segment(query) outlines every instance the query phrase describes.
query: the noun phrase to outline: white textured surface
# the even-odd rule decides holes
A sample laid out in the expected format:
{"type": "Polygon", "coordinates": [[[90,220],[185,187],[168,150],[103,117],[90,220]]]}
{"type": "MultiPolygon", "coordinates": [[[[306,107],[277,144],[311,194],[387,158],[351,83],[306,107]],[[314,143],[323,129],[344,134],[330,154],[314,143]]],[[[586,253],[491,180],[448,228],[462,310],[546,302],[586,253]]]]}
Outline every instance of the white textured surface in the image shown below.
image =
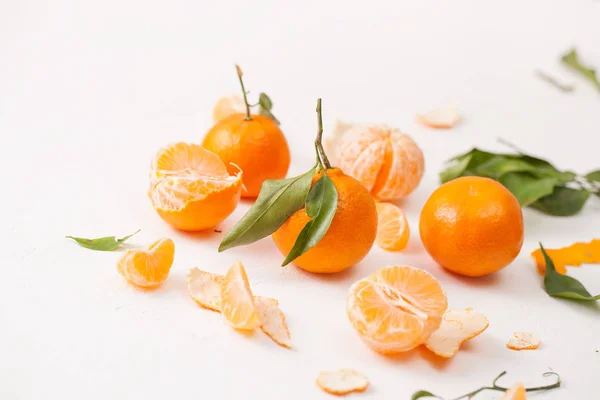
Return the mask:
{"type": "MultiPolygon", "coordinates": [[[[102,2],[21,0],[0,2],[0,117],[2,188],[0,311],[0,399],[146,399],[203,398],[325,399],[313,381],[322,369],[354,368],[368,375],[372,385],[363,398],[407,399],[417,389],[425,388],[451,398],[487,383],[502,370],[510,371],[504,382],[542,383],[540,375],[550,367],[563,375],[564,388],[534,398],[553,399],[592,399],[600,365],[600,308],[547,297],[528,254],[540,240],[549,248],[599,236],[600,206],[592,201],[580,216],[554,219],[525,209],[526,240],[521,256],[498,275],[473,281],[446,274],[427,257],[418,239],[417,224],[420,207],[436,185],[443,160],[475,145],[500,151],[495,137],[502,137],[563,167],[582,172],[599,167],[598,144],[600,94],[558,64],[559,54],[576,44],[587,63],[600,67],[600,3],[592,1],[398,1],[381,8],[377,2],[277,2],[127,1],[107,0],[102,2]],[[317,277],[279,264],[282,259],[270,239],[218,255],[216,249],[221,233],[184,234],[173,231],[155,214],[146,195],[149,162],[157,149],[169,141],[199,141],[211,123],[211,108],[218,97],[238,91],[233,62],[241,63],[253,95],[265,90],[272,98],[293,152],[292,174],[312,165],[312,140],[316,126],[314,107],[317,96],[322,96],[326,128],[331,128],[335,118],[359,122],[389,123],[412,135],[424,150],[427,166],[421,186],[404,204],[413,235],[405,253],[388,253],[376,248],[356,268],[337,276],[317,277]],[[447,363],[435,363],[416,352],[395,358],[379,357],[362,344],[346,319],[343,300],[350,284],[386,264],[416,265],[433,273],[444,286],[452,308],[473,307],[490,318],[490,328],[447,363]],[[295,350],[282,349],[259,332],[250,338],[227,327],[219,314],[200,309],[188,296],[184,277],[191,266],[223,273],[236,259],[244,260],[255,294],[277,298],[288,319],[295,350]],[[90,252],[63,238],[64,234],[80,236],[124,235],[142,228],[131,244],[139,247],[165,235],[174,239],[177,251],[171,275],[162,289],[148,293],[130,287],[114,269],[119,253],[90,252]],[[465,116],[458,129],[435,132],[415,124],[415,112],[454,101],[465,116]],[[514,331],[536,332],[542,343],[538,351],[514,352],[504,346],[514,331]],[[565,95],[534,76],[537,67],[577,86],[576,92],[565,95]]],[[[600,271],[595,265],[569,270],[593,292],[600,292],[600,271]]],[[[246,204],[220,227],[227,230],[245,211],[246,204]]],[[[477,398],[499,398],[492,392],[477,398]]]]}

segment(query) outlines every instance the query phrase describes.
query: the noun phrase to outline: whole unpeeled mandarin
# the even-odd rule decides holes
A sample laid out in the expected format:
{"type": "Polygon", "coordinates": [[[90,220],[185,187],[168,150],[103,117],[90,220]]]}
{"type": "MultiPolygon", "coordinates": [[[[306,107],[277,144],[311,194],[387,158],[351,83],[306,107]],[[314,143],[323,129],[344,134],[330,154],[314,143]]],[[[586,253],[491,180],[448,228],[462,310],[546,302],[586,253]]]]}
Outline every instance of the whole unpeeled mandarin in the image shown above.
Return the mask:
{"type": "Polygon", "coordinates": [[[420,235],[425,248],[435,261],[448,270],[466,276],[483,276],[497,271],[505,267],[513,261],[519,253],[523,242],[524,230],[522,212],[519,203],[512,193],[501,184],[491,179],[480,177],[461,177],[444,184],[434,191],[422,209],[420,217],[420,235]]]}
{"type": "MultiPolygon", "coordinates": [[[[335,273],[346,269],[362,260],[367,254],[375,241],[377,230],[377,214],[375,202],[367,190],[355,179],[345,174],[339,168],[327,169],[327,175],[333,182],[338,194],[338,202],[335,215],[329,228],[321,240],[313,247],[292,262],[296,265],[307,271],[315,273],[335,273]]],[[[293,214],[272,236],[273,240],[280,251],[285,255],[289,253],[302,229],[311,220],[304,207],[293,214]]],[[[321,176],[321,172],[313,177],[313,185],[321,176]]]]}

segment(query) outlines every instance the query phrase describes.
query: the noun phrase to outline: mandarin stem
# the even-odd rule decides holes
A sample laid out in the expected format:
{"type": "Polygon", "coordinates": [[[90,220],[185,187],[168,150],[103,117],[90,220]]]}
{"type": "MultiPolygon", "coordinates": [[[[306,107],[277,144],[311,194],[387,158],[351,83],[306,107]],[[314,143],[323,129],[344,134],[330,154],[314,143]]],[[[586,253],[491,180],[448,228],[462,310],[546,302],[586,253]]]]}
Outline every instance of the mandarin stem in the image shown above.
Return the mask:
{"type": "Polygon", "coordinates": [[[247,99],[247,93],[245,89],[242,76],[243,76],[243,73],[239,65],[235,64],[235,66],[239,80],[243,92],[243,96],[246,109],[246,120],[251,120],[250,111],[250,106],[247,99]]]}
{"type": "Polygon", "coordinates": [[[323,148],[322,144],[323,126],[322,119],[321,98],[318,98],[317,103],[316,111],[317,111],[318,124],[318,128],[317,137],[315,140],[315,146],[317,153],[317,157],[320,161],[323,167],[324,164],[325,169],[330,169],[331,165],[323,148]]]}

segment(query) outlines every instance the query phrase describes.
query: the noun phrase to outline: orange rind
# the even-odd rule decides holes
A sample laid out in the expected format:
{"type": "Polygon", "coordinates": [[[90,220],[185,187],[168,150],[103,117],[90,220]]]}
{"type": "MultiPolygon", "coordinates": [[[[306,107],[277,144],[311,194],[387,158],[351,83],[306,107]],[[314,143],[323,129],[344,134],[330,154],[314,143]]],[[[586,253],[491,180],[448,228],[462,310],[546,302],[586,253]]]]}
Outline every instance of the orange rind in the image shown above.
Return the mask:
{"type": "Polygon", "coordinates": [[[152,243],[147,250],[131,249],[126,251],[117,262],[117,270],[127,281],[136,286],[143,288],[153,288],[158,286],[164,282],[167,278],[174,259],[174,253],[175,249],[173,240],[165,238],[152,243]]]}
{"type": "Polygon", "coordinates": [[[291,348],[292,346],[289,330],[286,323],[285,316],[278,306],[278,301],[274,299],[260,296],[255,296],[254,300],[259,317],[261,330],[276,343],[283,347],[291,348]]]}
{"type": "Polygon", "coordinates": [[[455,126],[461,119],[456,107],[452,105],[436,108],[421,114],[417,114],[417,121],[426,126],[436,129],[449,129],[455,126]]]}
{"type": "Polygon", "coordinates": [[[367,345],[377,352],[384,354],[392,354],[408,351],[424,343],[435,330],[439,327],[447,307],[446,295],[437,280],[429,272],[409,266],[389,266],[381,269],[374,274],[353,284],[347,299],[347,313],[352,326],[367,345]]]}
{"type": "Polygon", "coordinates": [[[364,392],[370,384],[366,376],[356,370],[350,369],[341,369],[333,371],[324,371],[319,374],[316,380],[317,385],[323,390],[328,393],[336,395],[345,395],[352,392],[364,392]]]}
{"type": "Polygon", "coordinates": [[[425,346],[431,351],[440,357],[449,358],[455,355],[463,343],[475,337],[484,331],[489,326],[489,322],[486,317],[470,308],[468,308],[463,311],[454,309],[449,309],[445,312],[440,327],[425,341],[425,346]]]}
{"type": "Polygon", "coordinates": [[[244,101],[241,96],[235,95],[231,95],[222,97],[217,101],[213,109],[212,116],[215,123],[220,121],[234,114],[241,113],[245,113],[246,110],[244,101]]]}
{"type": "Polygon", "coordinates": [[[376,242],[378,246],[386,250],[393,251],[403,250],[406,246],[410,237],[410,229],[405,215],[402,209],[390,203],[376,203],[378,219],[376,242]]]}
{"type": "Polygon", "coordinates": [[[214,311],[221,312],[221,285],[224,279],[224,276],[201,270],[197,268],[193,268],[189,272],[186,278],[186,282],[188,287],[189,293],[192,299],[201,306],[214,311]]]}
{"type": "Polygon", "coordinates": [[[248,278],[242,263],[238,261],[231,266],[220,285],[221,289],[221,312],[226,322],[235,329],[246,330],[252,330],[260,325],[260,319],[254,301],[248,278]]]}
{"type": "Polygon", "coordinates": [[[522,383],[519,382],[514,385],[506,392],[505,393],[501,399],[502,400],[526,400],[526,390],[522,383]]]}
{"type": "MultiPolygon", "coordinates": [[[[585,264],[600,263],[600,239],[593,239],[590,243],[578,242],[566,247],[555,249],[544,249],[551,259],[557,272],[561,274],[567,274],[566,266],[578,266],[585,264]]],[[[539,247],[530,254],[534,258],[539,274],[545,274],[545,259],[539,247]]]]}
{"type": "Polygon", "coordinates": [[[515,332],[508,342],[506,346],[510,349],[519,351],[520,350],[534,350],[538,348],[540,344],[540,340],[535,334],[526,332],[515,332]]]}

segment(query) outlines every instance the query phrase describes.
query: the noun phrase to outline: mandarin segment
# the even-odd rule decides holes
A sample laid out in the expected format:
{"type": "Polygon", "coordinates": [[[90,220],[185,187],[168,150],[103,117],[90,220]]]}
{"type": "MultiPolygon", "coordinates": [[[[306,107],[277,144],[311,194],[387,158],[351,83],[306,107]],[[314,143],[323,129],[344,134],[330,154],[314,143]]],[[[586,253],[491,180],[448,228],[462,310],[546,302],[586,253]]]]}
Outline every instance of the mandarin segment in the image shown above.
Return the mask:
{"type": "Polygon", "coordinates": [[[328,393],[336,395],[345,395],[352,392],[362,392],[366,390],[369,385],[369,381],[365,375],[353,369],[341,369],[333,371],[324,371],[319,374],[316,380],[317,385],[323,390],[328,393]]]}
{"type": "Polygon", "coordinates": [[[379,247],[387,250],[394,251],[403,250],[406,246],[410,237],[410,229],[404,212],[398,207],[389,203],[377,203],[376,207],[378,215],[378,221],[376,241],[379,247]]]}
{"type": "Polygon", "coordinates": [[[534,350],[538,348],[540,344],[540,340],[535,334],[527,332],[515,332],[506,345],[509,349],[514,350],[534,350]]]}
{"type": "Polygon", "coordinates": [[[290,332],[287,326],[285,316],[278,306],[278,301],[274,299],[260,296],[255,296],[254,300],[259,317],[261,330],[276,343],[283,347],[290,348],[292,347],[290,332]]]}
{"type": "Polygon", "coordinates": [[[260,325],[260,319],[255,305],[254,300],[246,272],[241,262],[238,261],[230,267],[221,284],[221,313],[228,324],[234,328],[242,330],[252,330],[260,325]]]}
{"type": "Polygon", "coordinates": [[[425,343],[425,346],[431,351],[440,357],[449,358],[455,355],[463,343],[475,337],[485,330],[489,326],[489,322],[486,317],[470,308],[468,308],[463,311],[454,309],[448,309],[444,314],[440,327],[432,333],[425,343]]]}
{"type": "MultiPolygon", "coordinates": [[[[588,243],[582,242],[578,242],[566,247],[555,249],[544,249],[553,262],[557,272],[561,274],[567,274],[566,266],[579,266],[583,264],[594,263],[600,263],[600,239],[594,239],[588,243]]],[[[530,254],[534,259],[539,273],[543,275],[545,272],[545,259],[539,247],[530,254]]]]}
{"type": "Polygon", "coordinates": [[[208,309],[219,312],[221,311],[221,285],[225,278],[221,275],[201,270],[197,268],[193,268],[188,273],[186,280],[190,297],[201,306],[208,309]]]}
{"type": "Polygon", "coordinates": [[[389,266],[381,269],[374,274],[357,282],[351,287],[347,300],[347,313],[352,325],[362,339],[374,350],[383,354],[390,354],[408,351],[422,344],[440,325],[442,317],[447,307],[446,295],[436,279],[426,271],[408,266],[389,266]]]}
{"type": "Polygon", "coordinates": [[[148,250],[131,249],[126,251],[117,262],[117,270],[128,282],[136,286],[144,288],[153,288],[162,284],[167,278],[174,259],[174,244],[171,239],[165,238],[157,241],[150,245],[148,250]]]}

